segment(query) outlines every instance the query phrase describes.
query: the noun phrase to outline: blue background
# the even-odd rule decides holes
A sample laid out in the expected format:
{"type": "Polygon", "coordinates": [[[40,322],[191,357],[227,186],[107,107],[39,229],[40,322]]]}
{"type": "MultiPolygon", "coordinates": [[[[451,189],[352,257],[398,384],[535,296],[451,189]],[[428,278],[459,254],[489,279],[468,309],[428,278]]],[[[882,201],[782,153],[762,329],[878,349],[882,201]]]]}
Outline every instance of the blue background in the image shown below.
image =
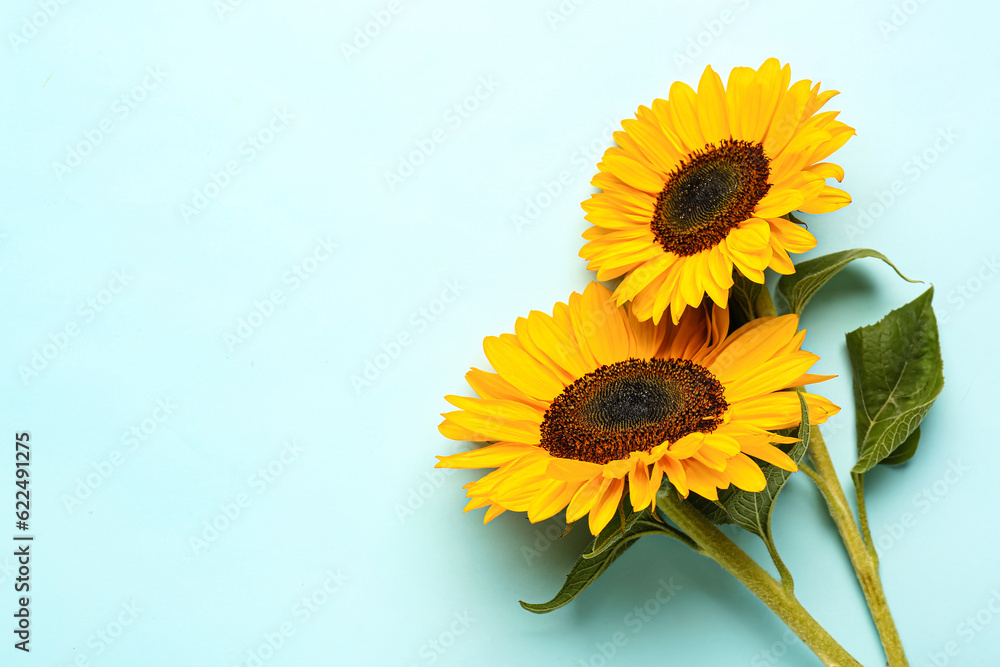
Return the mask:
{"type": "MultiPolygon", "coordinates": [[[[954,666],[998,663],[1000,622],[987,607],[1000,587],[996,563],[997,448],[988,419],[995,414],[998,230],[995,210],[998,91],[997,3],[891,2],[511,2],[489,7],[464,2],[330,3],[260,0],[90,3],[16,0],[3,9],[0,267],[3,461],[0,497],[13,506],[13,433],[28,430],[32,437],[33,636],[30,656],[15,650],[3,623],[2,664],[53,665],[516,665],[807,665],[816,661],[768,610],[716,565],[669,540],[644,539],[571,606],[542,617],[520,610],[516,600],[545,601],[556,591],[586,539],[582,530],[555,544],[558,520],[536,526],[509,512],[484,529],[480,510],[463,516],[463,485],[481,472],[433,472],[434,456],[463,449],[436,432],[445,393],[469,393],[462,374],[485,363],[480,339],[512,329],[515,317],[565,299],[592,279],[578,253],[590,178],[616,124],[681,80],[694,84],[707,63],[721,73],[774,56],[792,64],[792,74],[843,92],[828,105],[859,132],[833,159],[845,167],[852,206],[808,221],[822,252],[868,246],[887,253],[904,273],[935,285],[947,381],[912,463],[869,475],[869,507],[888,596],[914,666],[955,641],[954,666]],[[640,623],[634,613],[672,579],[677,594],[640,623]],[[625,639],[609,661],[602,654],[619,631],[625,639]]],[[[794,475],[774,513],[775,536],[805,606],[866,666],[884,661],[859,588],[815,489],[794,475]]],[[[853,409],[843,333],[876,319],[923,291],[869,259],[845,271],[809,308],[807,347],[823,356],[816,372],[841,374],[821,390],[845,409],[825,430],[843,479],[853,462],[853,409]]],[[[13,622],[12,556],[0,556],[0,616],[13,622]]],[[[726,528],[742,546],[767,559],[754,537],[726,528]]]]}

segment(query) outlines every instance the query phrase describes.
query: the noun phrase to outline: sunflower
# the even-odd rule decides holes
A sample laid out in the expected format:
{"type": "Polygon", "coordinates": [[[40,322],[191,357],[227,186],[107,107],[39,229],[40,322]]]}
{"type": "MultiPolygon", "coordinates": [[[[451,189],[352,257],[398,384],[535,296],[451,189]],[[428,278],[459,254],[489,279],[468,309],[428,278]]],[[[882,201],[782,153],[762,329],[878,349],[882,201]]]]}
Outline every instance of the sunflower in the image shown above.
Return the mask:
{"type": "MultiPolygon", "coordinates": [[[[515,333],[484,339],[484,351],[496,373],[474,368],[465,376],[478,397],[446,396],[458,410],[444,413],[439,429],[447,438],[464,441],[492,441],[488,446],[440,458],[437,468],[497,469],[465,486],[470,501],[465,510],[487,507],[485,523],[507,510],[525,512],[533,523],[565,510],[567,523],[589,514],[589,529],[595,535],[608,524],[626,493],[634,511],[651,506],[664,475],[685,498],[692,492],[714,501],[731,484],[748,491],[761,491],[766,485],[758,460],[795,472],[797,464],[774,444],[797,442],[770,431],[798,425],[801,415],[797,392],[784,390],[830,378],[806,373],[819,357],[799,349],[806,331],[797,331],[797,315],[753,320],[728,336],[728,311],[709,304],[688,312],[679,325],[639,321],[631,305],[617,306],[609,289],[596,282],[555,306],[552,315],[536,311],[516,321],[515,333]]],[[[840,409],[821,396],[805,393],[811,423],[821,423],[840,409]]]]}
{"type": "Polygon", "coordinates": [[[725,308],[735,269],[751,280],[763,284],[765,267],[787,275],[795,272],[788,252],[803,253],[815,247],[815,237],[786,217],[794,210],[815,214],[837,210],[852,201],[846,192],[826,184],[826,178],[844,179],[841,166],[823,161],[855,134],[854,129],[836,119],[837,111],[817,112],[837,91],[819,92],[819,85],[803,79],[789,86],[791,69],[770,58],[757,70],[741,66],[731,71],[726,88],[710,66],[705,69],[696,91],[682,81],[672,84],[668,100],[656,99],[650,108],[643,106],[613,135],[617,145],[606,150],[591,184],[602,190],[582,204],[592,225],[582,236],[587,240],[580,253],[601,282],[627,275],[614,292],[619,305],[631,300],[637,318],[658,322],[668,307],[675,324],[686,307],[700,305],[706,293],[718,306],[725,308]]]}

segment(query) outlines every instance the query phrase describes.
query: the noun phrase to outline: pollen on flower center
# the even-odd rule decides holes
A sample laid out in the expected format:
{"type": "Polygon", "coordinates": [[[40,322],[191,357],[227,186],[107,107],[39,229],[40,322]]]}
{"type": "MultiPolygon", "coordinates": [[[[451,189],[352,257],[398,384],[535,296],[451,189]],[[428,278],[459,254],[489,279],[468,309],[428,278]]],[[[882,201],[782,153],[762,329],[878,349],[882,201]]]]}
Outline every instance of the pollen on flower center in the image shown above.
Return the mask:
{"type": "Polygon", "coordinates": [[[755,206],[769,192],[770,163],[761,144],[738,140],[724,140],[717,146],[710,144],[702,150],[694,152],[671,173],[657,199],[655,212],[650,224],[656,240],[667,251],[680,256],[692,255],[715,246],[738,224],[751,217],[755,206]]]}
{"type": "Polygon", "coordinates": [[[727,407],[722,386],[707,369],[686,359],[629,359],[604,366],[578,379],[563,390],[546,411],[541,428],[541,446],[554,456],[603,464],[628,457],[631,452],[650,449],[668,441],[673,442],[692,432],[710,432],[718,426],[727,407]]]}

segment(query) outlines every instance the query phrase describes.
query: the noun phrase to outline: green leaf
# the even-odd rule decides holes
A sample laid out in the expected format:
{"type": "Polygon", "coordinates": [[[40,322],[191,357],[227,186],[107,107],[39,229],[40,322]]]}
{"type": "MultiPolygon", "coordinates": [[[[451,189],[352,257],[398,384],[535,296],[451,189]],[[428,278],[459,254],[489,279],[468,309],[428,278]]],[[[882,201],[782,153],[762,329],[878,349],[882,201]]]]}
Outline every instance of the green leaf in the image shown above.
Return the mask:
{"type": "Polygon", "coordinates": [[[719,491],[719,501],[711,501],[694,494],[689,495],[686,501],[713,523],[718,525],[734,523],[725,507],[725,502],[733,492],[732,488],[728,489],[719,491]]]}
{"type": "Polygon", "coordinates": [[[622,539],[641,517],[651,518],[648,509],[638,513],[632,512],[627,516],[620,511],[616,514],[605,528],[595,537],[588,550],[582,554],[582,558],[590,559],[602,553],[622,539]]]}
{"type": "Polygon", "coordinates": [[[624,522],[625,527],[623,536],[621,513],[617,515],[595,539],[588,550],[580,557],[568,575],[562,587],[553,599],[545,603],[535,604],[520,602],[522,608],[535,613],[547,613],[566,605],[597,579],[614,561],[640,538],[649,535],[659,534],[674,537],[694,547],[694,542],[685,534],[677,529],[658,520],[649,508],[640,512],[627,515],[624,522]]]}
{"type": "Polygon", "coordinates": [[[916,452],[920,436],[920,428],[918,427],[891,455],[880,461],[880,465],[897,465],[908,461],[916,452]]]}
{"type": "Polygon", "coordinates": [[[802,262],[796,266],[794,274],[782,276],[777,285],[777,304],[781,312],[800,314],[817,291],[853,260],[870,257],[874,257],[880,259],[893,268],[900,277],[909,282],[920,282],[909,279],[898,270],[887,257],[877,251],[869,249],[854,249],[837,252],[802,262]]]}
{"type": "Polygon", "coordinates": [[[565,583],[553,599],[545,603],[535,604],[519,602],[524,609],[538,614],[551,612],[569,603],[600,576],[604,571],[642,535],[638,534],[633,534],[615,543],[613,547],[592,558],[579,558],[567,577],[565,583]]]}
{"type": "MultiPolygon", "coordinates": [[[[641,536],[652,534],[665,534],[676,538],[694,547],[694,543],[685,533],[653,516],[652,509],[648,508],[638,513],[633,512],[624,516],[624,530],[622,513],[618,513],[599,535],[594,540],[587,551],[582,554],[581,559],[591,559],[603,553],[622,540],[634,535],[641,536]]],[[[621,502],[626,505],[627,501],[624,496],[621,502]]]]}
{"type": "Polygon", "coordinates": [[[901,449],[900,457],[915,450],[918,436],[913,436],[943,388],[944,380],[936,318],[931,303],[934,291],[932,287],[915,300],[890,313],[876,324],[860,328],[847,334],[847,346],[853,373],[859,460],[851,471],[859,475],[866,472],[901,449]]]}

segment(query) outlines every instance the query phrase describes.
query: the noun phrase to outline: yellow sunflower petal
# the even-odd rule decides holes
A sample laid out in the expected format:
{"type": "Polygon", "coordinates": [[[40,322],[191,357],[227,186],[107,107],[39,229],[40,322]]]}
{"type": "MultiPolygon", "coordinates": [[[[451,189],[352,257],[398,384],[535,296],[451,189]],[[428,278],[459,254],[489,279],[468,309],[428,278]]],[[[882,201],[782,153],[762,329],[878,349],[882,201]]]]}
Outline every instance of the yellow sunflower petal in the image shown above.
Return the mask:
{"type": "Polygon", "coordinates": [[[454,406],[467,411],[482,415],[494,417],[508,421],[527,421],[542,424],[543,412],[534,407],[518,401],[501,399],[481,399],[451,395],[444,398],[454,406]]]}
{"type": "Polygon", "coordinates": [[[653,481],[658,477],[662,480],[662,476],[665,474],[670,482],[682,497],[686,498],[690,491],[684,466],[679,462],[667,456],[665,456],[655,463],[653,481]]]}
{"type": "Polygon", "coordinates": [[[484,399],[501,399],[519,401],[545,411],[546,404],[542,402],[532,398],[505,380],[498,374],[472,368],[466,375],[466,380],[477,394],[484,399]]]}
{"type": "Polygon", "coordinates": [[[751,373],[744,373],[738,378],[726,384],[726,393],[727,399],[733,402],[754,396],[776,391],[787,386],[802,375],[820,358],[816,355],[804,351],[791,354],[782,355],[761,364],[751,373]]]}
{"type": "Polygon", "coordinates": [[[533,445],[540,443],[539,423],[523,421],[509,421],[461,410],[444,413],[445,418],[475,435],[474,441],[482,441],[501,440],[533,445]]]}
{"type": "Polygon", "coordinates": [[[721,472],[725,470],[727,464],[728,458],[720,452],[714,449],[707,447],[702,447],[689,458],[685,463],[699,462],[708,468],[715,471],[721,472]]]}
{"type": "Polygon", "coordinates": [[[621,479],[613,479],[595,503],[589,514],[588,521],[591,532],[596,535],[608,524],[618,510],[625,481],[621,479]]]}
{"type": "Polygon", "coordinates": [[[761,141],[765,136],[774,114],[774,110],[787,87],[790,76],[790,68],[786,65],[783,69],[777,59],[771,58],[764,62],[754,75],[749,87],[748,112],[744,118],[743,133],[745,138],[751,138],[755,141],[761,141]]]}
{"type": "Polygon", "coordinates": [[[563,326],[553,317],[538,311],[531,311],[528,318],[528,330],[532,338],[540,349],[546,353],[551,359],[575,378],[580,377],[590,371],[590,367],[584,360],[572,330],[563,326]]]}
{"type": "Polygon", "coordinates": [[[816,239],[812,234],[798,224],[782,218],[770,218],[768,221],[771,227],[772,232],[782,247],[791,252],[802,253],[813,249],[816,245],[816,239]]]}
{"type": "Polygon", "coordinates": [[[665,147],[674,152],[680,157],[686,156],[693,148],[686,145],[673,125],[669,108],[670,104],[667,100],[657,99],[653,101],[651,113],[643,113],[644,108],[640,106],[637,116],[640,120],[644,117],[651,122],[656,122],[660,133],[663,137],[665,147]]]}
{"type": "Polygon", "coordinates": [[[633,469],[633,462],[631,458],[624,458],[611,461],[603,465],[602,474],[606,477],[620,479],[625,477],[633,469]]]}
{"type": "Polygon", "coordinates": [[[501,506],[496,504],[491,506],[484,516],[484,525],[487,524],[507,510],[501,506]]]}
{"type": "Polygon", "coordinates": [[[650,505],[651,497],[655,492],[650,483],[649,466],[641,460],[637,459],[633,468],[629,475],[629,486],[630,500],[634,511],[638,512],[650,505]]]}
{"type": "Polygon", "coordinates": [[[753,80],[755,72],[751,67],[736,67],[731,72],[726,86],[728,119],[733,138],[735,139],[753,141],[754,137],[750,136],[746,110],[749,100],[749,88],[753,80]]]}
{"type": "Polygon", "coordinates": [[[443,420],[438,427],[440,433],[447,438],[454,440],[475,442],[480,440],[478,438],[479,434],[463,427],[449,420],[443,420]]]}
{"type": "Polygon", "coordinates": [[[837,375],[827,375],[806,373],[801,376],[791,381],[785,386],[778,388],[781,389],[786,389],[826,381],[837,378],[837,375]]]}
{"type": "Polygon", "coordinates": [[[589,512],[614,480],[601,477],[595,477],[595,478],[583,484],[575,494],[567,506],[566,515],[567,522],[572,522],[576,521],[589,512]]]}
{"type": "Polygon", "coordinates": [[[708,266],[713,281],[720,288],[727,291],[734,285],[733,276],[733,264],[727,253],[723,252],[720,248],[716,247],[710,251],[708,266]]]}
{"type": "Polygon", "coordinates": [[[505,337],[489,337],[484,340],[484,351],[491,364],[501,376],[521,391],[536,399],[550,400],[560,393],[564,385],[553,372],[534,359],[516,343],[516,339],[505,337]]]}
{"type": "Polygon", "coordinates": [[[766,486],[766,479],[759,466],[748,457],[742,453],[730,458],[725,468],[725,474],[736,487],[749,492],[761,492],[766,486]]]}
{"type": "Polygon", "coordinates": [[[745,444],[741,445],[743,453],[771,464],[788,471],[794,472],[798,470],[798,466],[789,456],[779,449],[769,444],[745,444]]]}
{"type": "Polygon", "coordinates": [[[568,482],[560,480],[552,480],[532,501],[527,510],[529,521],[535,523],[550,518],[564,508],[582,484],[578,482],[568,482]]]}
{"type": "Polygon", "coordinates": [[[576,481],[589,480],[601,476],[603,471],[603,467],[597,464],[585,461],[571,459],[557,458],[552,458],[549,463],[547,470],[547,474],[551,477],[566,481],[576,481]]]}
{"type": "MultiPolygon", "coordinates": [[[[638,119],[627,119],[622,124],[628,135],[634,138],[640,149],[650,162],[663,174],[668,174],[676,167],[678,162],[677,155],[664,140],[662,132],[654,125],[646,121],[638,119]]],[[[649,220],[647,215],[645,222],[649,220]]]]}
{"type": "Polygon", "coordinates": [[[708,65],[704,71],[698,86],[697,99],[697,115],[702,135],[706,143],[715,143],[730,137],[729,123],[726,105],[726,96],[721,77],[708,65]]]}
{"type": "Polygon", "coordinates": [[[634,343],[634,348],[630,353],[631,357],[646,359],[652,358],[657,352],[662,344],[666,331],[666,327],[657,327],[648,321],[640,322],[631,311],[629,306],[628,311],[629,323],[628,327],[633,337],[634,343]]]}
{"type": "Polygon", "coordinates": [[[515,323],[515,331],[518,342],[521,346],[532,358],[540,363],[551,372],[563,385],[571,383],[575,380],[575,375],[556,362],[540,347],[531,334],[528,319],[520,316],[515,323]]]}
{"type": "Polygon", "coordinates": [[[790,275],[795,273],[795,267],[788,253],[776,235],[772,235],[769,241],[772,252],[772,256],[768,267],[776,272],[783,275],[790,275]]]}
{"type": "MultiPolygon", "coordinates": [[[[798,426],[801,420],[801,413],[799,401],[796,392],[785,391],[743,400],[733,404],[730,409],[733,421],[743,421],[752,423],[764,429],[775,430],[798,426]]],[[[819,424],[825,422],[827,418],[839,412],[839,407],[821,396],[803,392],[809,409],[810,424],[819,424]]]]}
{"type": "Polygon", "coordinates": [[[819,214],[831,212],[838,210],[851,203],[851,198],[849,194],[842,190],[831,186],[825,186],[817,196],[806,202],[798,209],[805,213],[812,214],[819,214]]]}
{"type": "Polygon", "coordinates": [[[435,468],[471,469],[499,467],[521,457],[538,451],[538,447],[513,443],[498,443],[473,450],[448,456],[438,457],[439,461],[435,468]]]}
{"type": "Polygon", "coordinates": [[[629,273],[616,290],[614,296],[619,304],[632,300],[643,290],[656,280],[662,277],[664,272],[678,259],[671,255],[661,253],[655,257],[648,260],[642,265],[629,273]]]}
{"type": "Polygon", "coordinates": [[[716,471],[693,459],[687,459],[684,463],[687,485],[691,491],[709,500],[718,500],[718,488],[728,488],[729,482],[720,472],[716,471]]]}
{"type": "Polygon", "coordinates": [[[651,193],[658,193],[663,187],[663,179],[648,166],[631,157],[624,154],[606,154],[602,160],[603,169],[613,174],[632,187],[651,193]]]}
{"type": "Polygon", "coordinates": [[[763,143],[767,155],[773,159],[781,154],[783,150],[799,128],[805,115],[805,108],[810,96],[810,80],[800,80],[791,86],[780,101],[763,143]]]}
{"type": "Polygon", "coordinates": [[[705,438],[704,434],[696,432],[686,435],[673,443],[669,443],[666,451],[668,456],[675,459],[684,459],[694,455],[701,447],[705,438]]]}
{"type": "Polygon", "coordinates": [[[799,208],[803,203],[804,199],[801,193],[796,190],[779,190],[768,193],[758,204],[754,213],[758,218],[769,218],[784,215],[799,208]]]}
{"type": "Polygon", "coordinates": [[[575,333],[576,323],[579,319],[578,307],[581,294],[573,292],[569,300],[573,307],[561,302],[556,304],[553,310],[553,319],[556,325],[571,338],[571,348],[567,349],[567,354],[578,355],[581,367],[587,373],[597,368],[597,363],[589,349],[575,333]]]}
{"type": "Polygon", "coordinates": [[[466,513],[470,511],[484,507],[491,504],[490,499],[484,496],[482,497],[475,497],[469,501],[463,509],[463,513],[466,513]]]}
{"type": "Polygon", "coordinates": [[[576,333],[578,337],[582,335],[598,363],[606,365],[627,357],[629,342],[623,311],[614,305],[611,292],[597,282],[590,284],[584,292],[582,307],[591,315],[576,333]]]}
{"type": "Polygon", "coordinates": [[[723,384],[734,380],[772,358],[797,331],[798,319],[797,315],[786,315],[781,317],[771,318],[759,318],[733,333],[717,350],[711,358],[706,360],[707,366],[723,384]]]}
{"type": "Polygon", "coordinates": [[[707,143],[702,134],[698,122],[696,96],[695,91],[689,86],[682,82],[674,82],[670,89],[669,100],[670,104],[668,109],[672,124],[685,144],[691,149],[699,149],[707,143]]]}
{"type": "Polygon", "coordinates": [[[820,176],[824,178],[834,178],[839,182],[843,181],[845,175],[842,167],[836,164],[828,162],[822,162],[806,167],[806,171],[820,176]]]}

